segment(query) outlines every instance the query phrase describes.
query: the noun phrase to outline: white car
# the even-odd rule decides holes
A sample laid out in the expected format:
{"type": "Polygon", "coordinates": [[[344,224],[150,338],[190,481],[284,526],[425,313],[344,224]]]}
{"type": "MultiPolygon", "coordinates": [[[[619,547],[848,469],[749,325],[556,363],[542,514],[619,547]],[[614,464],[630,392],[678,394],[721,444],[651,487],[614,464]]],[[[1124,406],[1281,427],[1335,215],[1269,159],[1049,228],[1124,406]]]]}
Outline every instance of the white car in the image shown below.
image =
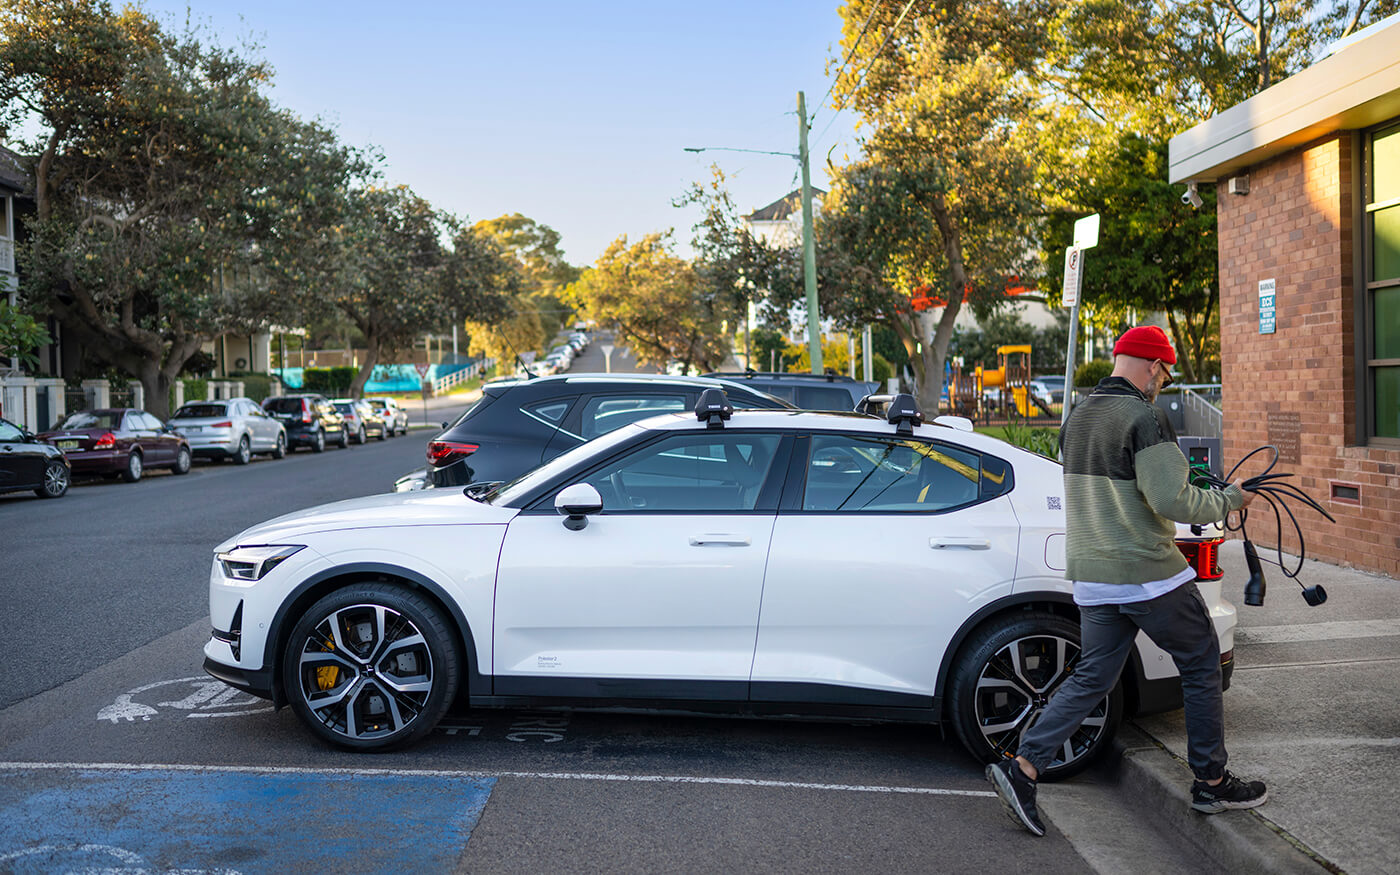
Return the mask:
{"type": "Polygon", "coordinates": [[[193,456],[232,460],[237,465],[247,464],[254,454],[266,454],[278,460],[286,455],[288,442],[284,426],[266,413],[257,403],[247,398],[234,398],[225,400],[194,401],[185,403],[168,420],[167,425],[186,438],[193,456]]]}
{"type": "MultiPolygon", "coordinates": [[[[461,693],[470,707],[604,707],[944,723],[983,761],[1008,755],[1077,660],[1078,625],[1064,566],[1063,488],[1060,464],[972,431],[967,420],[949,417],[925,426],[910,396],[897,396],[887,417],[781,410],[732,411],[720,389],[702,393],[694,414],[667,414],[627,425],[569,451],[508,484],[372,496],[304,510],[255,526],[218,546],[209,579],[212,637],[204,649],[206,671],[231,685],[290,706],[316,736],[345,748],[365,750],[404,745],[427,734],[461,693]]],[[[1122,714],[1179,707],[1180,686],[1170,659],[1141,637],[1122,682],[1085,722],[1048,774],[1059,777],[1081,769],[1108,743],[1122,714]]],[[[1233,644],[1234,607],[1221,600],[1211,532],[1188,547],[1212,581],[1200,583],[1227,655],[1233,644]]]]}

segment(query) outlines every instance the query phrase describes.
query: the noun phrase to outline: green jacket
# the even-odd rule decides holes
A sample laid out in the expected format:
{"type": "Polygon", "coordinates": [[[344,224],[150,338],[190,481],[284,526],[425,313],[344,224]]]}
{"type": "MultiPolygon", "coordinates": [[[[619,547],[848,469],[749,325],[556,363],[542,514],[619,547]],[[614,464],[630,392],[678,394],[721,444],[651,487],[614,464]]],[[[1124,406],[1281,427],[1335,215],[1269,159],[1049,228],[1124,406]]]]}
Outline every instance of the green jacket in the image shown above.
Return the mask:
{"type": "Polygon", "coordinates": [[[1189,483],[1189,467],[1164,412],[1152,404],[1131,382],[1118,376],[1102,380],[1092,394],[1075,407],[1060,435],[1066,500],[1067,579],[1106,583],[1143,583],[1167,579],[1183,571],[1189,565],[1175,544],[1175,522],[1204,524],[1222,520],[1230,511],[1243,507],[1244,493],[1236,486],[1215,490],[1198,488],[1189,483]]]}

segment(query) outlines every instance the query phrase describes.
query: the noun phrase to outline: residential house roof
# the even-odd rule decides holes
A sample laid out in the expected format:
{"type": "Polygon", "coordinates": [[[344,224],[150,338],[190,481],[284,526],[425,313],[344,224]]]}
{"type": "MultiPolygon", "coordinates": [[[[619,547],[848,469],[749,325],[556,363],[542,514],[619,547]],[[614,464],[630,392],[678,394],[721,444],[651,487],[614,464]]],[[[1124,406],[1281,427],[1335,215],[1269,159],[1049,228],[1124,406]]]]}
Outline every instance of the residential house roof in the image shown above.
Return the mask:
{"type": "MultiPolygon", "coordinates": [[[[801,189],[791,192],[778,200],[743,217],[748,222],[784,221],[795,214],[801,214],[801,189]]],[[[813,197],[823,197],[828,192],[813,187],[812,191],[813,197]]]]}

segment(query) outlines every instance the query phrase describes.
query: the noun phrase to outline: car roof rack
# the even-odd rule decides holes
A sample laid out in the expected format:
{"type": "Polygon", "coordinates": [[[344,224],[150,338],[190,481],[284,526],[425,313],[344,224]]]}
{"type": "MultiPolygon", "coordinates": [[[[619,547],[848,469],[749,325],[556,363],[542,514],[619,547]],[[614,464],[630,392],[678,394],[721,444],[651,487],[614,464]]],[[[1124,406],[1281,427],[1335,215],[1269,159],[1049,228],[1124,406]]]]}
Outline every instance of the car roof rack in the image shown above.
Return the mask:
{"type": "Polygon", "coordinates": [[[906,393],[901,393],[894,396],[889,402],[885,415],[887,422],[896,426],[896,433],[900,435],[912,435],[914,426],[924,424],[924,416],[913,395],[906,393]]]}
{"type": "Polygon", "coordinates": [[[813,380],[831,383],[838,382],[856,382],[852,377],[835,373],[827,373],[819,374],[795,372],[762,372],[750,369],[744,371],[718,372],[710,372],[700,375],[705,377],[730,379],[773,378],[801,380],[813,380]]]}
{"type": "Polygon", "coordinates": [[[695,413],[698,420],[707,423],[707,428],[714,429],[723,428],[723,422],[731,418],[734,409],[728,400],[723,390],[718,388],[708,388],[701,392],[695,408],[695,413]]]}

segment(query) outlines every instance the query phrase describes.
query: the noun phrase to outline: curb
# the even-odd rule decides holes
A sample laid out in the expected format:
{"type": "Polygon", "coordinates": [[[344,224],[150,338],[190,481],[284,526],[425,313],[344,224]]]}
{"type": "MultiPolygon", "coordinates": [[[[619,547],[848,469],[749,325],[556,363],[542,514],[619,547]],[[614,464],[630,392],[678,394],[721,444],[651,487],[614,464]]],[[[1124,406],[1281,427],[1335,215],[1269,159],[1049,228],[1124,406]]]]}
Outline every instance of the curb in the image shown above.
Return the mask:
{"type": "Polygon", "coordinates": [[[1133,723],[1125,722],[1120,726],[1108,768],[1126,805],[1145,818],[1185,839],[1228,872],[1298,873],[1304,875],[1342,872],[1292,836],[1269,821],[1256,809],[1226,812],[1207,816],[1191,810],[1189,790],[1193,777],[1188,766],[1133,723]]]}

